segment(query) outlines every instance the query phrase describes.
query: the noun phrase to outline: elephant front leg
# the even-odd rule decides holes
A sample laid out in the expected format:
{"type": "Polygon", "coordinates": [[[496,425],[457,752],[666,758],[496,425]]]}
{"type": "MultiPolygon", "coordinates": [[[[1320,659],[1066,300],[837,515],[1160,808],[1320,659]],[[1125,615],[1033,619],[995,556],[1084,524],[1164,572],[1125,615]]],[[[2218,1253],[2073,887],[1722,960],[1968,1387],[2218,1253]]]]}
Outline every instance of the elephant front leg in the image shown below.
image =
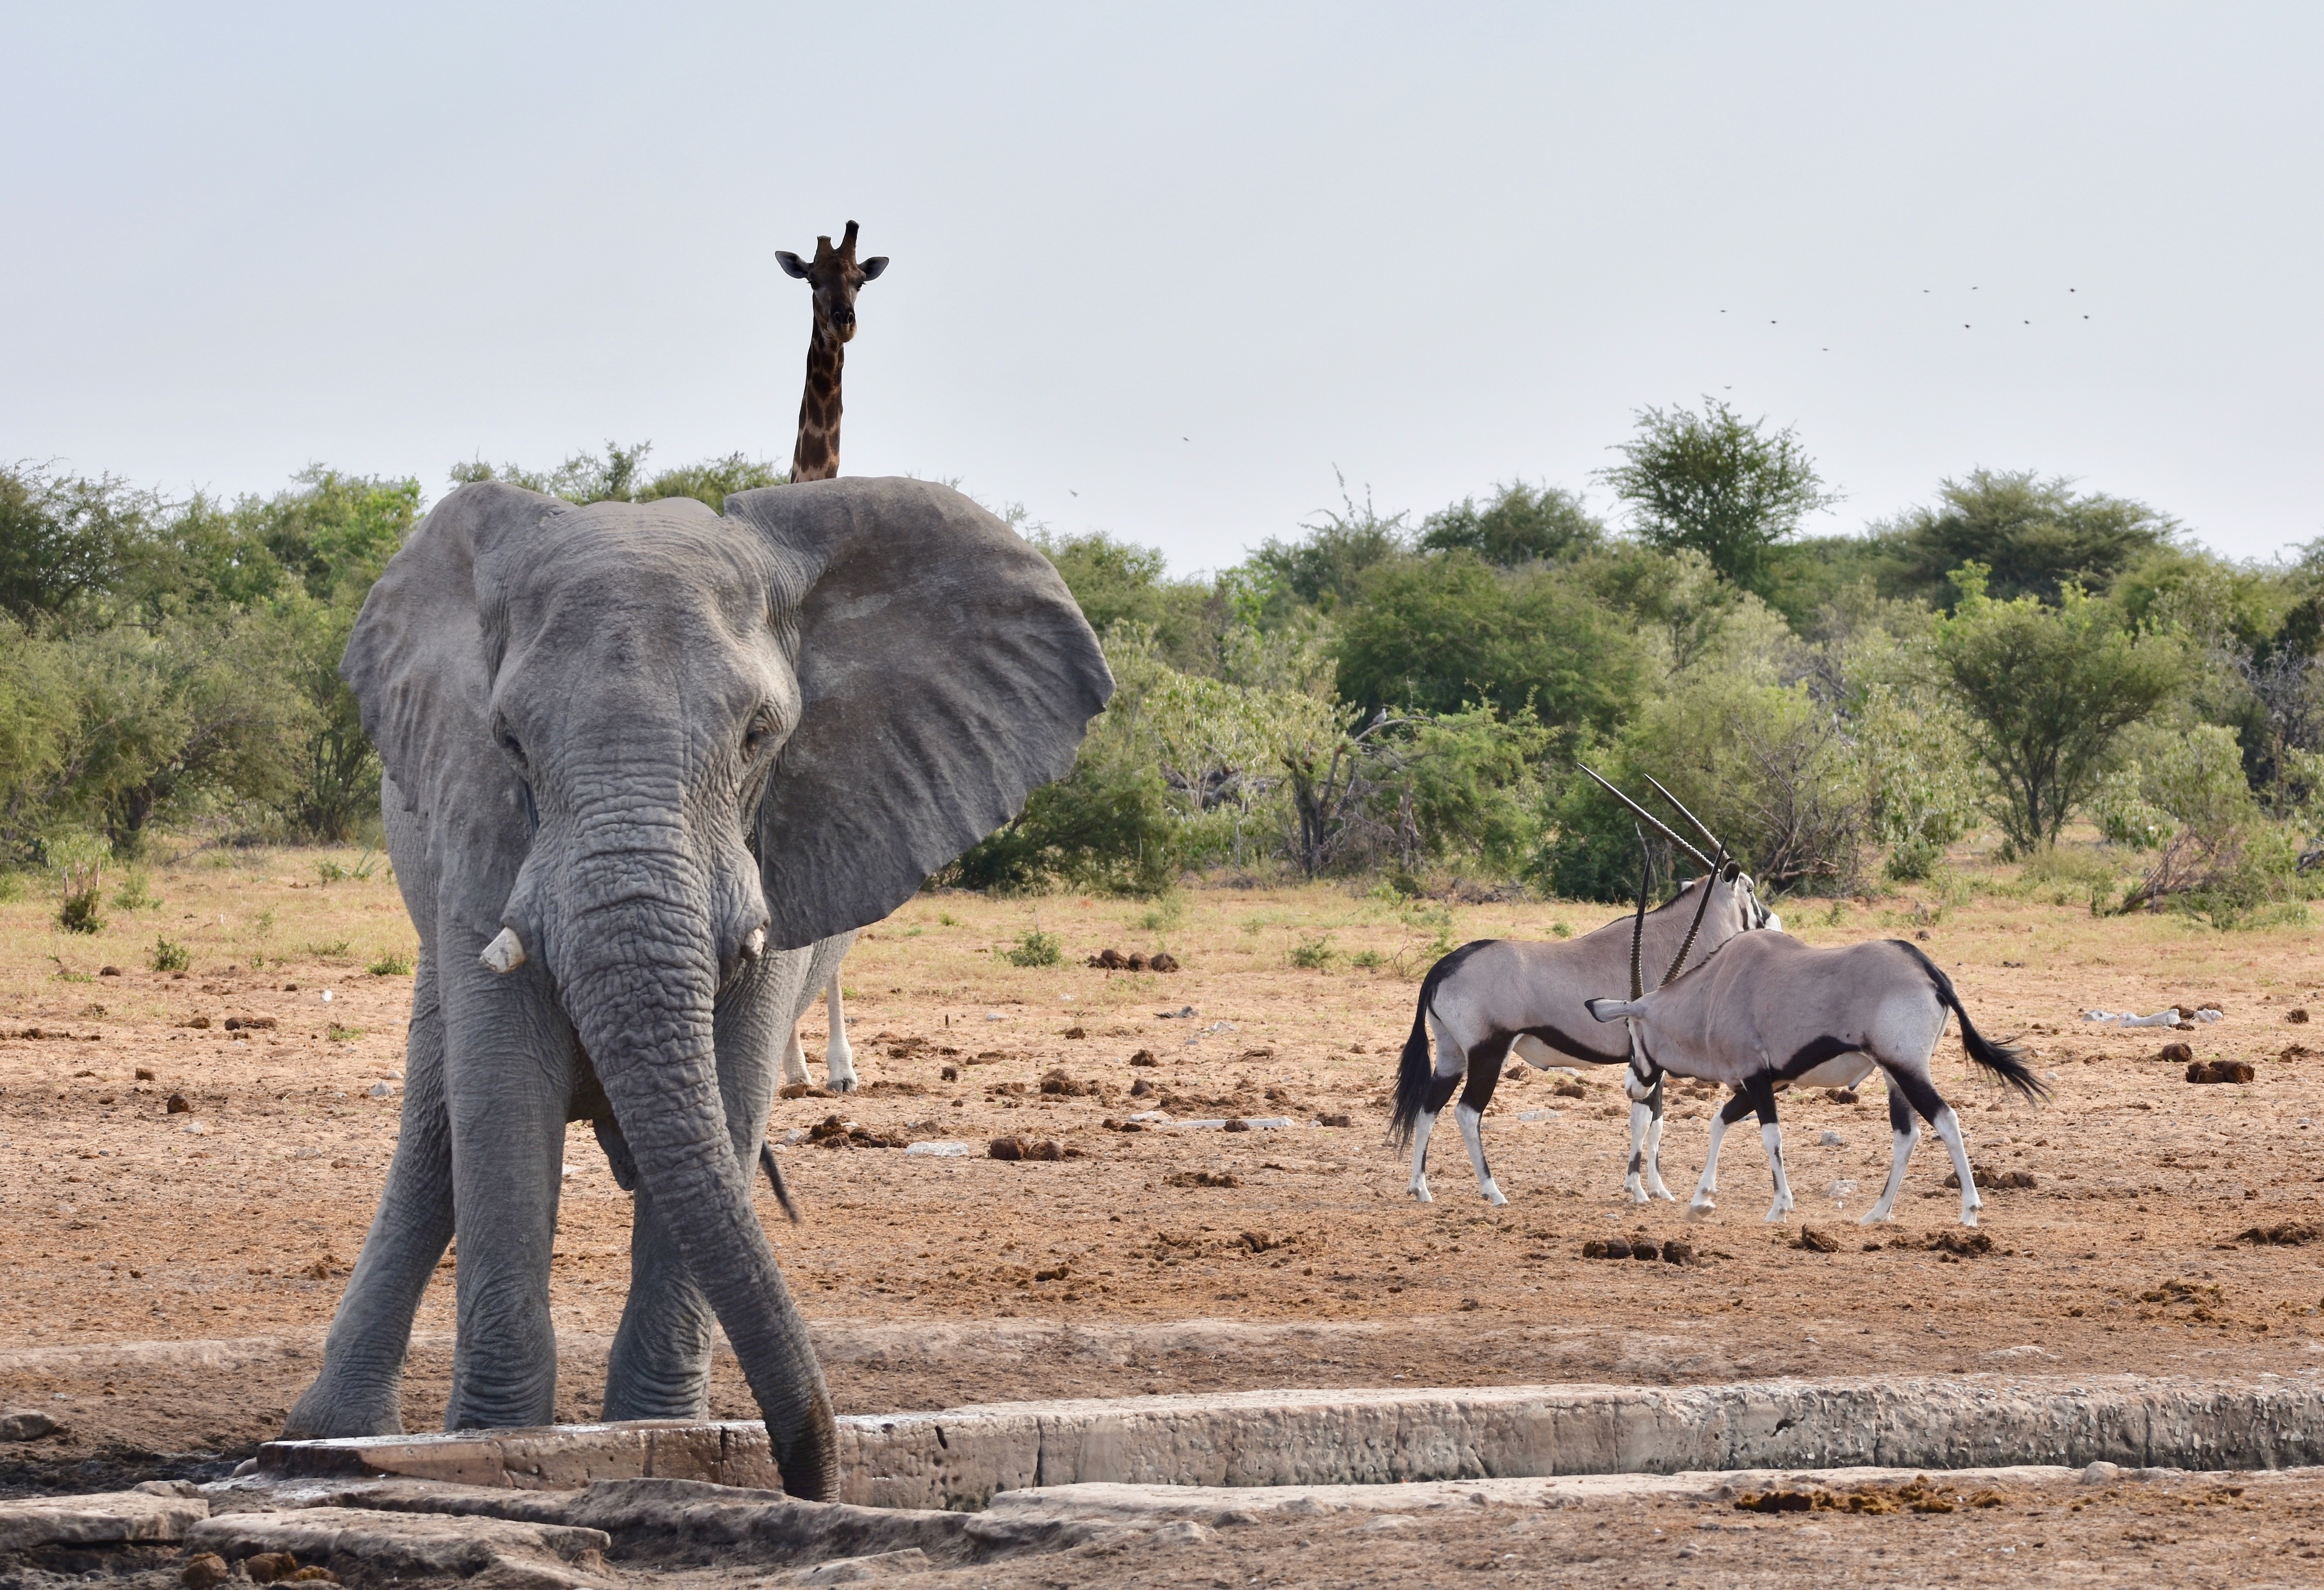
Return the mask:
{"type": "Polygon", "coordinates": [[[634,1196],[630,1293],[610,1355],[603,1414],[605,1420],[698,1419],[706,1415],[715,1322],[714,1313],[679,1257],[675,1240],[655,1211],[650,1196],[641,1187],[634,1196]]]}
{"type": "Polygon", "coordinates": [[[429,1281],[454,1233],[450,1135],[443,1092],[443,1019],[436,997],[432,960],[423,953],[408,1041],[401,1127],[382,1199],[326,1339],[324,1368],[284,1418],[284,1439],[401,1434],[401,1387],[412,1323],[429,1281]]]}
{"type": "MultiPolygon", "coordinates": [[[[447,1429],[526,1427],[551,1422],[555,1411],[557,1347],[549,1305],[550,1272],[576,1051],[571,1029],[548,999],[544,983],[516,984],[530,970],[512,973],[507,982],[462,989],[468,977],[456,969],[447,979],[447,1106],[451,1126],[453,1205],[458,1248],[455,1366],[446,1418],[447,1429]]],[[[492,977],[478,966],[473,979],[492,977]]]]}

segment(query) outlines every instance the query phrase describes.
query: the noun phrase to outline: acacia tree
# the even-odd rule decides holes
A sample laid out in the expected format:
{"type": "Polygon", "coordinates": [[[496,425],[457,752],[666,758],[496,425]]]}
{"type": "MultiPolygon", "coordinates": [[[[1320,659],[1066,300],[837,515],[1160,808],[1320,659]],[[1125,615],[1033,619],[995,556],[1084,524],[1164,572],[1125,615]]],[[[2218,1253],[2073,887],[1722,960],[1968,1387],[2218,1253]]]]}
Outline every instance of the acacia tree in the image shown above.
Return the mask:
{"type": "Polygon", "coordinates": [[[1943,683],[1967,713],[1974,752],[1998,786],[1995,811],[2012,852],[2054,841],[2069,813],[2096,789],[2124,730],[2151,713],[2181,683],[2183,661],[2168,638],[2136,638],[2125,631],[2115,611],[2070,584],[2062,588],[2060,606],[2050,608],[2031,593],[2004,602],[1987,595],[1984,565],[1970,563],[1953,575],[1961,597],[1952,615],[1939,621],[1932,640],[1943,683]]]}
{"type": "Polygon", "coordinates": [[[1600,473],[1628,509],[1631,524],[1642,539],[1663,549],[1692,548],[1703,554],[1725,580],[1765,598],[1773,593],[1779,570],[1778,545],[1795,532],[1804,516],[1836,503],[1791,428],[1768,433],[1764,420],[1747,422],[1725,403],[1706,397],[1702,412],[1648,408],[1637,411],[1637,435],[1616,448],[1626,461],[1600,473]]]}

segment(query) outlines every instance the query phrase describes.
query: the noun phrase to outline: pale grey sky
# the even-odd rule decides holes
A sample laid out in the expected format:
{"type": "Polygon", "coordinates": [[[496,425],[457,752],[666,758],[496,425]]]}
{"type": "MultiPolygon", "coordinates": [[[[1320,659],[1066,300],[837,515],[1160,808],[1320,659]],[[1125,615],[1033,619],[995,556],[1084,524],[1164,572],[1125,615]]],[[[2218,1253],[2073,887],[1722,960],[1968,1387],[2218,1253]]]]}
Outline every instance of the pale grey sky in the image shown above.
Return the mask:
{"type": "Polygon", "coordinates": [[[807,297],[771,260],[855,217],[892,270],[865,290],[848,366],[844,472],[942,476],[1068,531],[1100,528],[1163,547],[1180,570],[1218,565],[1337,499],[1333,467],[1385,509],[1426,510],[1516,474],[1583,488],[1639,408],[1717,395],[1798,431],[1846,502],[1814,528],[1851,528],[1928,497],[1939,478],[1979,465],[2061,473],[2177,513],[2211,547],[2257,557],[2322,534],[2324,8],[2237,5],[889,6],[0,5],[0,150],[10,242],[0,253],[0,452],[186,491],[272,490],[309,462],[420,477],[433,496],[457,458],[551,464],[580,446],[650,438],[659,464],[742,449],[788,461],[807,335],[807,297]]]}

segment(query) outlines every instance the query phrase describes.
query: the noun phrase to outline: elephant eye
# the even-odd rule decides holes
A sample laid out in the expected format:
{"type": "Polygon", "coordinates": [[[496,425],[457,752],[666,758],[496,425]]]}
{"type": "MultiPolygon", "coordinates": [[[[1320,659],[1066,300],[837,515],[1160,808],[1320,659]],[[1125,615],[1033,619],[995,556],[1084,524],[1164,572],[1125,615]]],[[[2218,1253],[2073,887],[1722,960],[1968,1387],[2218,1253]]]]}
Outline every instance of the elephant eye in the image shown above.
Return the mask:
{"type": "Polygon", "coordinates": [[[754,719],[746,731],[742,743],[742,753],[745,763],[754,761],[772,735],[773,726],[770,719],[762,715],[754,719]]]}
{"type": "Polygon", "coordinates": [[[499,737],[501,747],[521,770],[526,769],[528,766],[525,756],[520,742],[512,731],[503,726],[499,737]]]}

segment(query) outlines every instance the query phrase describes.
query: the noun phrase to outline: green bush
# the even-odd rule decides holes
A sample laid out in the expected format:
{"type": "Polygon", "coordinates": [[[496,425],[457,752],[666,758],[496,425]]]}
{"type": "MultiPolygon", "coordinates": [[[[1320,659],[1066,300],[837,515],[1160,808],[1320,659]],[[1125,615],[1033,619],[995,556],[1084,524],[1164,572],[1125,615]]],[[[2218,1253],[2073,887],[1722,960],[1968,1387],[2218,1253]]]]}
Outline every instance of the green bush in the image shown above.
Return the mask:
{"type": "Polygon", "coordinates": [[[367,971],[375,976],[409,976],[415,970],[412,955],[400,950],[387,950],[368,964],[367,971]]]}
{"type": "Polygon", "coordinates": [[[184,971],[190,969],[190,952],[186,945],[158,935],[149,955],[149,963],[153,970],[161,972],[184,971]]]}
{"type": "Polygon", "coordinates": [[[1326,935],[1303,936],[1287,952],[1286,958],[1290,965],[1302,970],[1326,970],[1338,957],[1327,933],[1326,935]]]}
{"type": "Polygon", "coordinates": [[[946,880],[963,887],[1019,894],[1062,885],[1099,892],[1146,896],[1159,894],[1178,878],[1179,834],[1167,806],[1158,769],[1090,753],[1088,746],[1068,778],[1034,791],[1018,818],[962,856],[946,873],[946,880]]]}
{"type": "Polygon", "coordinates": [[[1000,951],[1001,957],[1014,966],[1028,969],[1058,966],[1064,962],[1062,942],[1058,935],[1042,932],[1037,925],[1020,933],[1014,944],[1000,951]]]}
{"type": "Polygon", "coordinates": [[[94,934],[103,930],[105,922],[99,907],[99,891],[95,886],[68,892],[62,898],[57,918],[59,926],[67,932],[84,934],[94,934]]]}

